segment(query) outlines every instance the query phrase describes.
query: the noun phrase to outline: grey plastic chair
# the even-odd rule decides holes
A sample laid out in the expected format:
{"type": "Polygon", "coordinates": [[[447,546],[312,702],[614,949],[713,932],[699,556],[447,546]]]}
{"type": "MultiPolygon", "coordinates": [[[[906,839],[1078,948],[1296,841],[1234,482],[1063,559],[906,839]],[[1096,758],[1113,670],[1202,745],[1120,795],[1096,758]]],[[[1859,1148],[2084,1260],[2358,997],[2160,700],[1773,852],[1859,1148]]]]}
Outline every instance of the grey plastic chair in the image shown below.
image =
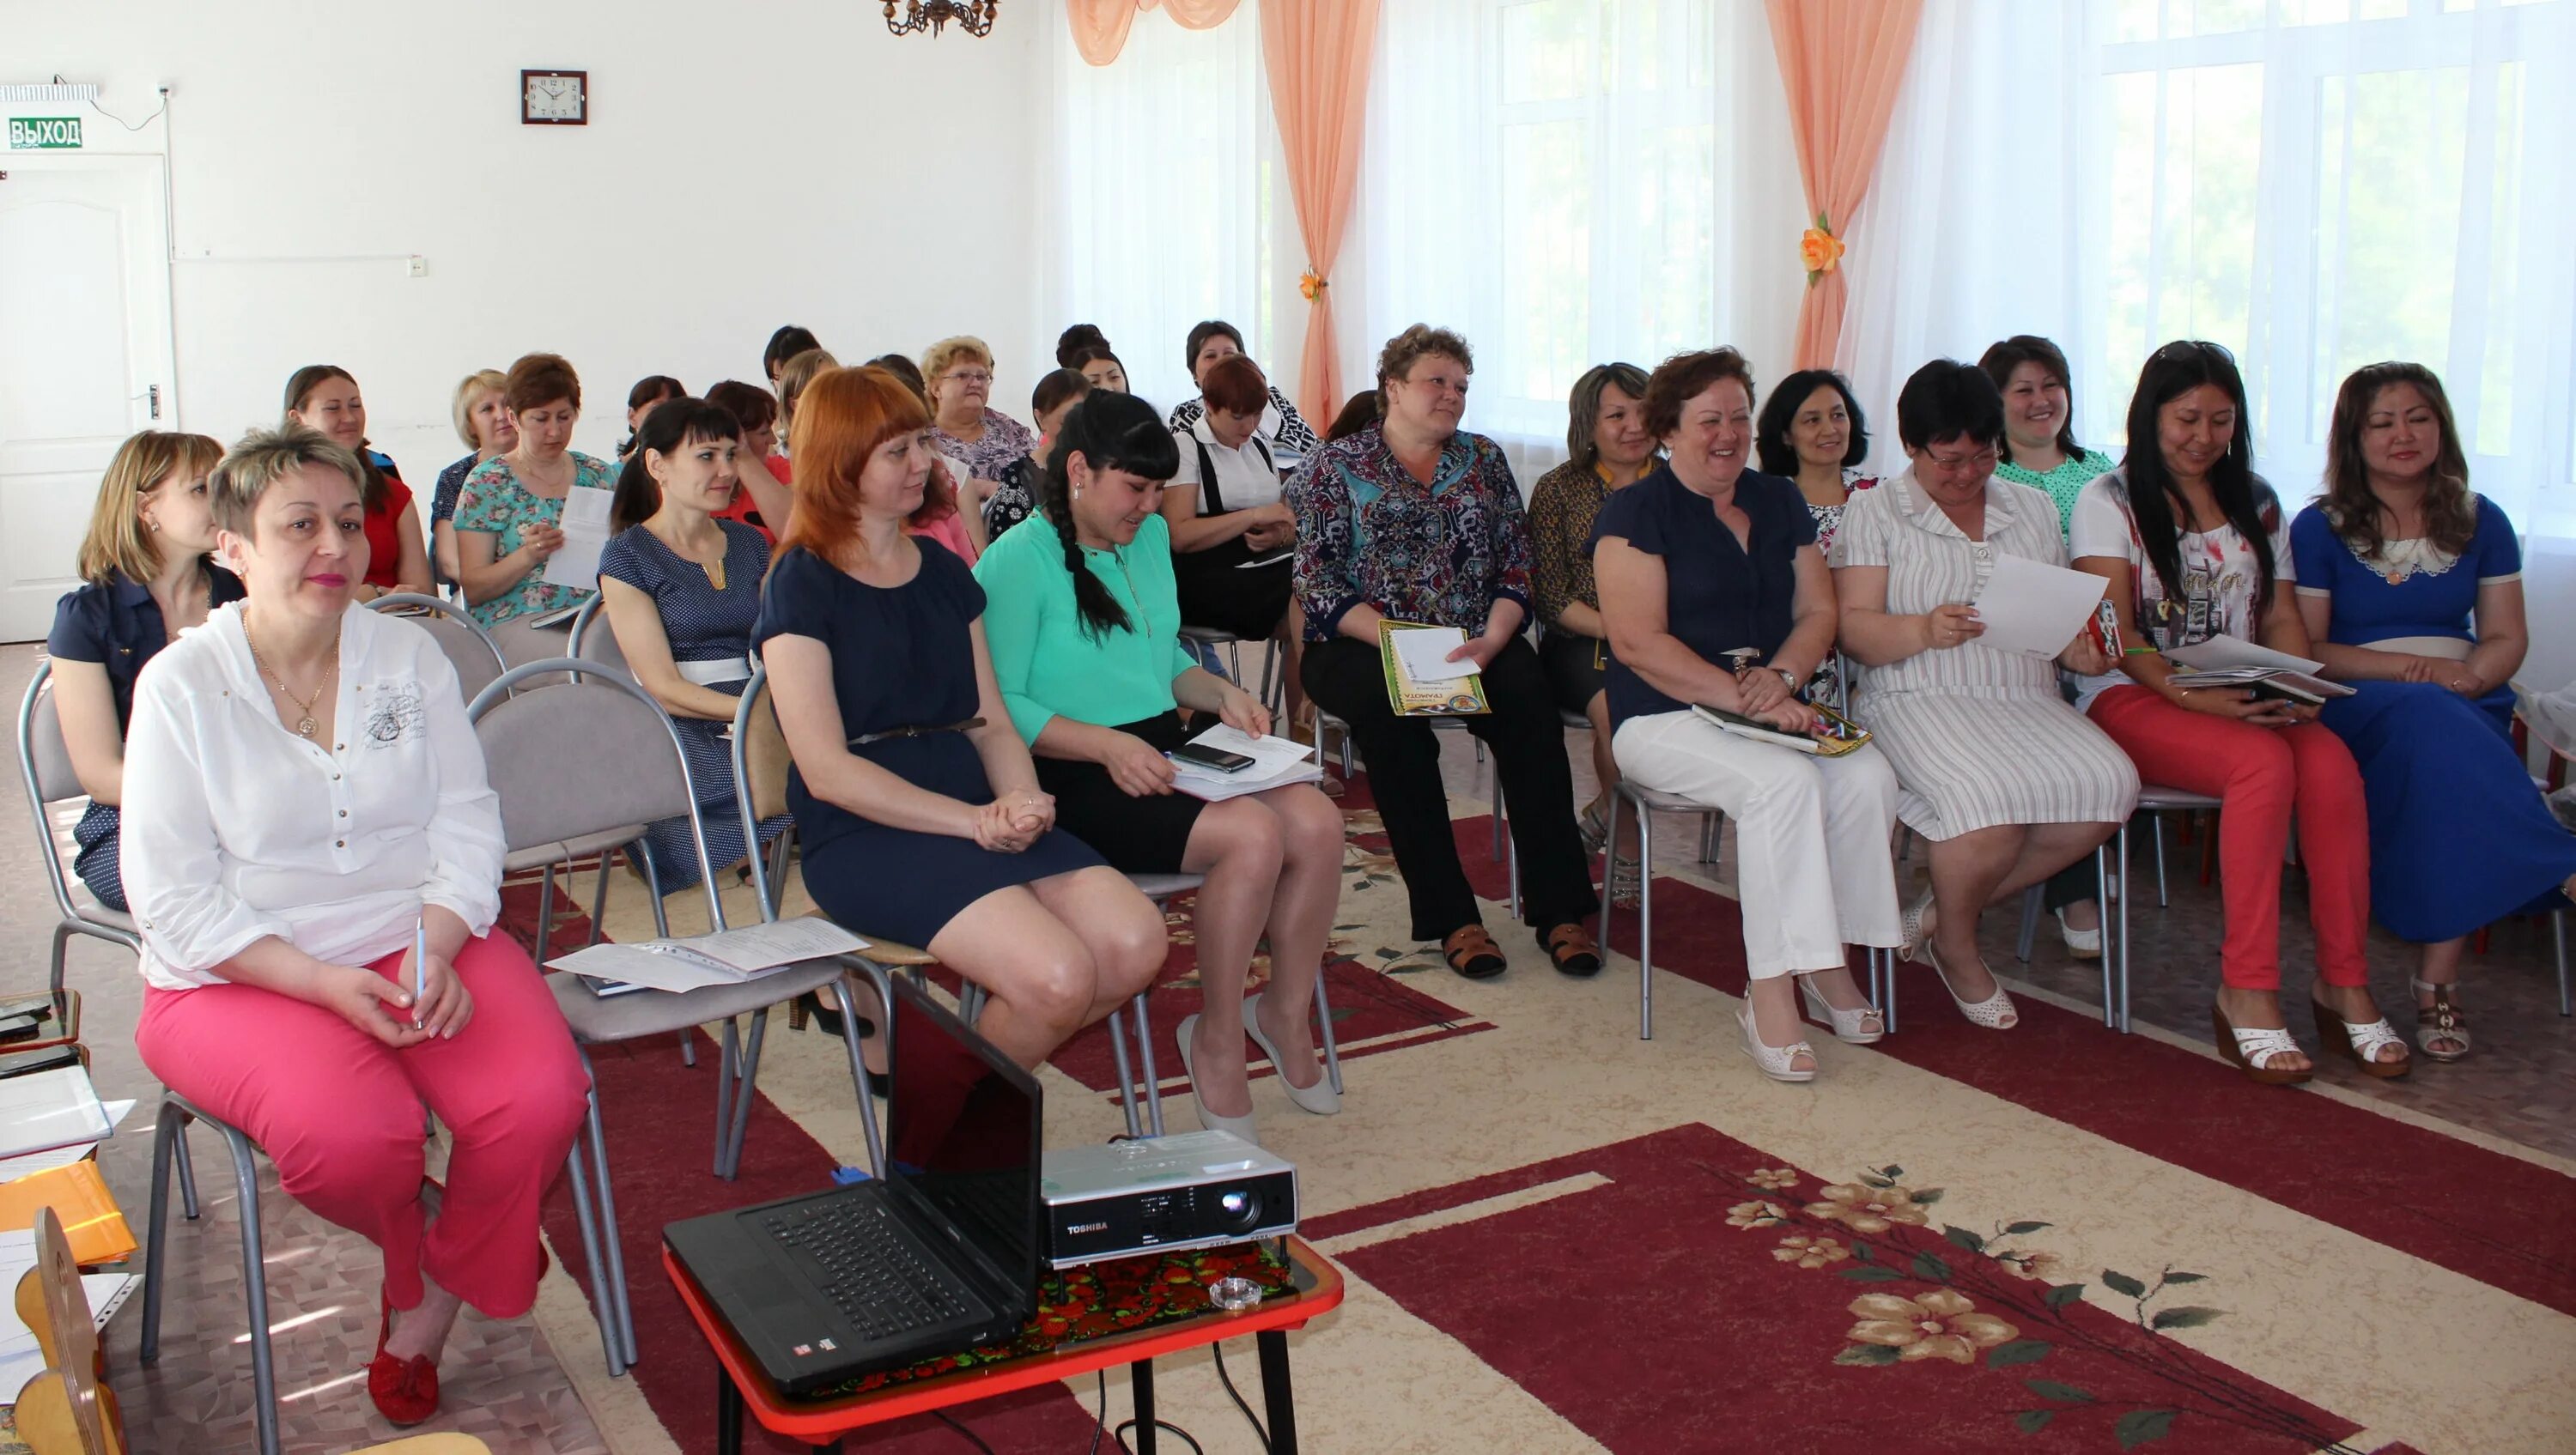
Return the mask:
{"type": "MultiPolygon", "coordinates": [[[[485,749],[488,775],[501,798],[505,840],[515,853],[550,849],[619,833],[626,825],[684,816],[689,821],[712,929],[727,927],[691,776],[677,731],[657,700],[620,671],[567,657],[521,663],[497,679],[467,710],[485,749]],[[527,679],[564,674],[565,685],[511,695],[527,679]]],[[[739,1166],[768,1008],[829,985],[842,1002],[849,1052],[872,1165],[882,1167],[880,1140],[858,1058],[854,1008],[840,959],[813,961],[744,982],[679,993],[648,990],[602,999],[572,976],[552,976],[550,986],[589,1068],[588,1047],[686,1031],[714,1021],[726,1022],[718,1080],[715,1174],[730,1180],[739,1166]],[[732,1018],[750,1015],[749,1040],[738,1048],[732,1018]]],[[[595,1090],[573,1154],[573,1191],[598,1292],[593,1301],[613,1377],[640,1355],[628,1299],[599,1101],[595,1090]]]]}
{"type": "Polygon", "coordinates": [[[172,1167],[175,1161],[185,1218],[195,1221],[201,1210],[188,1164],[185,1126],[191,1120],[202,1121],[219,1132],[226,1141],[236,1181],[243,1256],[243,1275],[254,1376],[254,1411],[260,1455],[280,1455],[276,1386],[265,1278],[255,1145],[244,1132],[204,1112],[175,1092],[163,1091],[154,1136],[139,1362],[148,1367],[159,1359],[160,1319],[166,1275],[168,1207],[172,1167]]]}
{"type": "Polygon", "coordinates": [[[442,598],[415,593],[393,593],[368,603],[368,610],[406,617],[430,633],[456,670],[463,699],[470,702],[507,668],[502,653],[490,633],[463,608],[442,598]]]}
{"type": "MultiPolygon", "coordinates": [[[[1247,685],[1242,662],[1243,639],[1233,633],[1216,628],[1184,625],[1179,628],[1178,637],[1196,649],[1222,648],[1230,664],[1225,675],[1238,685],[1247,685]]],[[[1258,700],[1276,712],[1284,702],[1286,682],[1282,668],[1285,655],[1283,645],[1275,636],[1261,642],[1262,668],[1257,694],[1258,700]]]]}
{"type": "Polygon", "coordinates": [[[54,830],[47,813],[48,805],[87,797],[73,768],[50,688],[50,662],[40,662],[22,701],[16,728],[19,766],[48,887],[60,917],[53,931],[50,955],[49,988],[58,994],[64,987],[67,941],[76,934],[115,944],[139,955],[142,947],[133,916],[98,903],[74,900],[71,880],[57,848],[54,830]]]}
{"type": "Polygon", "coordinates": [[[595,595],[584,603],[571,622],[565,655],[585,661],[595,661],[614,668],[630,677],[634,676],[616,638],[612,623],[604,614],[604,595],[595,595]]]}

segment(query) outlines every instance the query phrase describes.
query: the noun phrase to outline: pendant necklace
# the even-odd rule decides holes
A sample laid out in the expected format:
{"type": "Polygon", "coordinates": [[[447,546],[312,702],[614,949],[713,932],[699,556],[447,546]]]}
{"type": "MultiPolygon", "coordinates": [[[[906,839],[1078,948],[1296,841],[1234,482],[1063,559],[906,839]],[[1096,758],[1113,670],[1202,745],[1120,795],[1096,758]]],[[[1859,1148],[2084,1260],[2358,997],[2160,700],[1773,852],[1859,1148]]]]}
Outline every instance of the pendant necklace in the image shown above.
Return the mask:
{"type": "Polygon", "coordinates": [[[319,725],[315,714],[319,698],[335,676],[340,637],[335,631],[328,664],[314,692],[307,697],[299,697],[280,675],[269,668],[249,632],[245,618],[243,635],[257,669],[274,680],[280,692],[299,708],[301,715],[292,730],[300,737],[309,740],[315,738],[319,725]]]}

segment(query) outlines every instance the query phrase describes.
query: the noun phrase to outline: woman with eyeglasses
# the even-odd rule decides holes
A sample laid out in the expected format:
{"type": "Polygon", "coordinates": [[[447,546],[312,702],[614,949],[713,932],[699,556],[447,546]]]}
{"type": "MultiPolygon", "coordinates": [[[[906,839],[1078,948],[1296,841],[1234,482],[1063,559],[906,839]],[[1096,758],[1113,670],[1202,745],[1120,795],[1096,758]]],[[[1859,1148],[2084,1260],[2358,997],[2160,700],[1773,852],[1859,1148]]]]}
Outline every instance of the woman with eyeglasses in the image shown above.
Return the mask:
{"type": "Polygon", "coordinates": [[[2365,366],[2343,381],[2331,418],[2324,494],[2292,523],[2290,538],[2298,569],[2297,604],[2328,676],[2354,685],[2356,695],[2328,702],[2321,719],[2349,745],[2360,768],[2369,809],[2372,908],[2384,928],[2421,948],[2413,981],[2419,1050],[2438,1062],[2461,1059],[2472,1043],[2456,991],[2465,936],[2499,917],[2565,907],[2576,882],[2576,840],[2534,789],[2511,733],[2516,695],[2509,684],[2528,647],[2520,551],[2512,521],[2491,500],[2468,489],[2467,459],[2441,382],[2422,364],[2391,362],[2365,366]]]}
{"type": "Polygon", "coordinates": [[[2110,658],[2082,631],[2052,661],[1983,645],[1984,626],[1972,607],[2004,555],[2062,568],[2067,560],[2053,505],[2041,492],[1994,475],[2004,425],[2002,401],[1989,378],[1972,366],[1937,359],[1909,377],[1898,399],[1898,434],[1910,466],[1847,506],[1832,557],[1843,647],[1861,669],[1851,707],[1897,772],[1899,818],[1930,844],[1930,885],[1904,915],[1905,958],[1925,957],[1965,1016],[1976,1025],[2005,1030],[2018,1022],[2014,1006],[1980,958],[1976,931],[1982,912],[2093,852],[2133,810],[2140,784],[2127,755],[2060,697],[2056,667],[2097,675],[2110,670],[2110,658]]]}
{"type": "Polygon", "coordinates": [[[2308,705],[2241,688],[2175,685],[2178,665],[2163,653],[2226,635],[2303,658],[2314,652],[2296,601],[2287,518],[2273,490],[2252,469],[2244,387],[2231,355],[2215,343],[2188,341],[2166,345],[2147,359],[2128,410],[2128,448],[2120,468],[2085,487],[2073,513],[2070,546],[2076,568],[2106,577],[2126,652],[2115,671],[2083,679],[2077,705],[2133,759],[2143,780],[2221,799],[2217,833],[2224,908],[2223,979],[2212,1014],[2220,1054],[2259,1084],[2309,1081],[2314,1064],[2291,1035],[2280,1004],[2280,899],[2284,853],[2295,821],[2319,963],[2312,1010],[2324,1046],[2375,1078],[2402,1076],[2411,1069],[2410,1054],[2370,999],[2366,946],[2370,879],[2367,810],[2354,756],[2308,705]]]}

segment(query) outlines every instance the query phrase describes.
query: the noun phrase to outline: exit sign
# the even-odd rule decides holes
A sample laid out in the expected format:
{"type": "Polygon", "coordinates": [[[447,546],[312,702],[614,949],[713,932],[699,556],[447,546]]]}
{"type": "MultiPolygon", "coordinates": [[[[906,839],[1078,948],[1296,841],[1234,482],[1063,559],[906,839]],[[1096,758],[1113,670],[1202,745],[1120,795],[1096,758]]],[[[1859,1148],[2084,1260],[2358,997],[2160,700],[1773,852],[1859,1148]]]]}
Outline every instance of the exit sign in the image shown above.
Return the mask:
{"type": "Polygon", "coordinates": [[[9,120],[9,147],[13,150],[42,149],[77,149],[83,146],[81,119],[76,117],[14,118],[9,120]]]}

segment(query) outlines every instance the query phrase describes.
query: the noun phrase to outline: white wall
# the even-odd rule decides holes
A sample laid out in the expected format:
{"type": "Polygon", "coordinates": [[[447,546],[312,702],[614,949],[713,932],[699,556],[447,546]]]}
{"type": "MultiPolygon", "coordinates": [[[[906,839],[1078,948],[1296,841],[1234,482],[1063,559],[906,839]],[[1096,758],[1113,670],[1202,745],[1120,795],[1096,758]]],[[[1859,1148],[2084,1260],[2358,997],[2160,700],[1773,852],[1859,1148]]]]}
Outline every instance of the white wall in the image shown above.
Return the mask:
{"type": "Polygon", "coordinates": [[[664,0],[459,0],[435,6],[162,0],[70,5],[0,0],[0,82],[100,83],[103,105],[132,121],[154,110],[157,85],[173,87],[170,117],[133,133],[89,112],[88,148],[171,153],[179,427],[224,437],[275,418],[284,381],[299,364],[328,360],[352,370],[369,401],[371,436],[421,489],[461,450],[447,415],[460,376],[540,348],[566,354],[583,376],[586,411],[575,443],[605,457],[622,435],[624,390],[644,374],[671,373],[697,391],[726,376],[761,383],[760,348],[779,323],[806,324],[846,363],[964,331],[987,337],[1002,355],[995,399],[1025,398],[1035,361],[1014,356],[1033,328],[1033,162],[1026,96],[1042,94],[1035,26],[1064,23],[1047,5],[1007,5],[992,36],[891,37],[875,4],[854,0],[773,0],[732,10],[664,0]],[[587,69],[594,100],[587,128],[520,125],[519,70],[587,69]],[[406,276],[409,254],[426,258],[426,277],[406,276]]]}

